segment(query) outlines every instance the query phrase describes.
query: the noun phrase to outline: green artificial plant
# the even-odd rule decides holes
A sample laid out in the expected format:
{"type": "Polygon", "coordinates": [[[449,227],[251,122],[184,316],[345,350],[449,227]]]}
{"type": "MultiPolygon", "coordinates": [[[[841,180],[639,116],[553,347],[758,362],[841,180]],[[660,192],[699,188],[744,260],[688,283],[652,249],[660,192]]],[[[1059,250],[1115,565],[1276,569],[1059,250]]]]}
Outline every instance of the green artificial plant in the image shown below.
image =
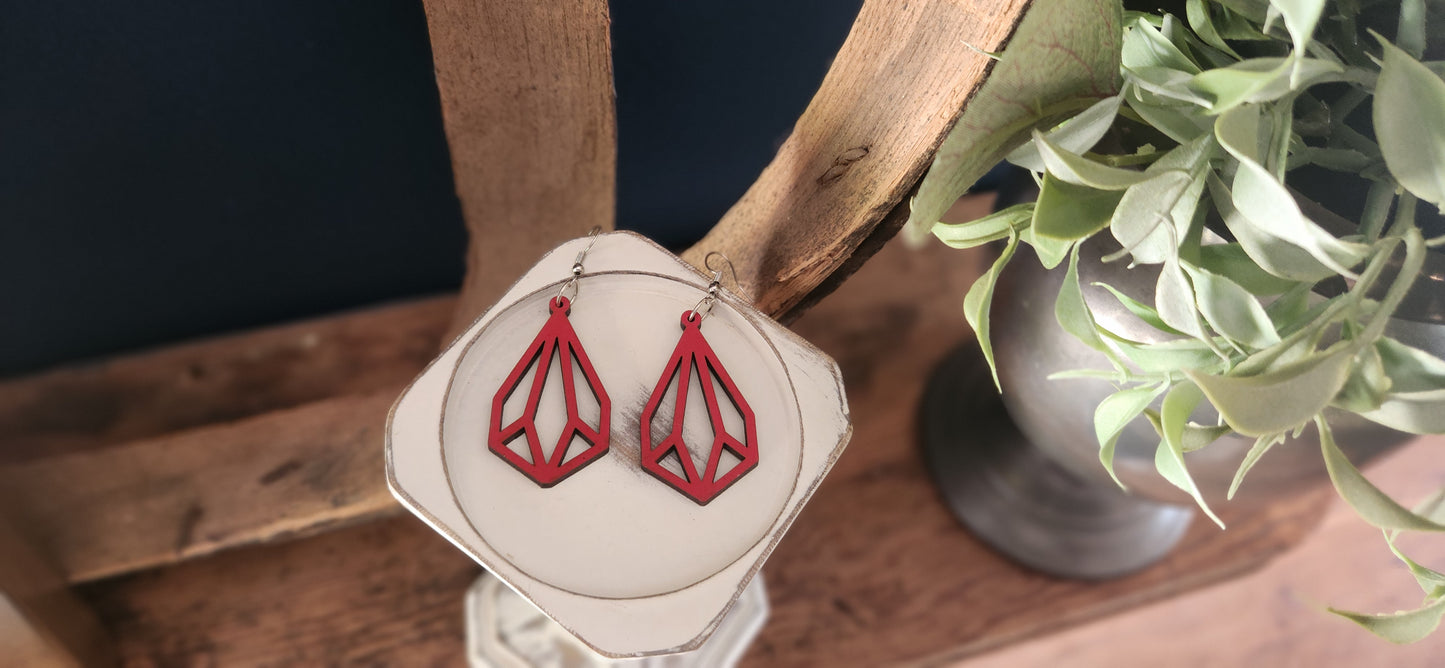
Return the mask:
{"type": "Polygon", "coordinates": [[[1029,244],[1048,268],[1068,263],[1055,310],[1061,327],[1111,360],[1110,368],[1077,370],[1060,376],[1108,379],[1118,390],[1097,407],[1095,421],[1102,465],[1112,472],[1113,446],[1127,423],[1145,414],[1161,436],[1156,463],[1162,476],[1194,497],[1217,523],[1185,466],[1183,454],[1232,431],[1256,439],[1237,471],[1230,496],[1268,449],[1313,424],[1334,486],[1363,519],[1377,527],[1426,592],[1420,609],[1381,616],[1335,611],[1396,642],[1418,641],[1436,628],[1445,612],[1445,576],[1400,554],[1394,543],[1398,531],[1445,531],[1438,503],[1410,512],[1368,482],[1336,447],[1324,411],[1331,406],[1408,433],[1445,433],[1445,361],[1384,335],[1385,327],[1423,266],[1428,248],[1445,242],[1445,237],[1426,238],[1416,213],[1445,203],[1445,63],[1423,61],[1428,37],[1425,0],[1188,0],[1181,16],[1124,11],[1117,0],[1036,0],[984,84],[942,147],[915,198],[906,233],[918,238],[929,233],[959,249],[1003,240],[1004,252],[964,298],[965,313],[991,366],[988,314],[996,279],[1020,243],[1029,244]],[[1080,243],[1096,234],[1110,234],[1122,249],[1106,260],[1159,267],[1155,304],[1144,304],[1114,292],[1132,314],[1172,337],[1161,343],[1136,342],[1098,325],[1083,297],[1076,269],[1080,243]],[[978,220],[957,224],[937,222],[943,211],[992,165],[1003,158],[1033,171],[1041,189],[1036,202],[1013,206],[978,220]],[[1288,184],[1292,171],[1307,166],[1349,174],[1367,194],[1362,214],[1345,229],[1327,230],[1288,184]],[[1367,29],[1361,17],[1390,11],[1392,38],[1367,29]],[[1189,416],[1207,400],[1223,418],[1220,425],[1196,425],[1189,416]],[[1206,220],[1223,226],[1229,242],[1207,243],[1206,220]],[[1316,295],[1325,281],[1345,286],[1326,299],[1316,295]]]}

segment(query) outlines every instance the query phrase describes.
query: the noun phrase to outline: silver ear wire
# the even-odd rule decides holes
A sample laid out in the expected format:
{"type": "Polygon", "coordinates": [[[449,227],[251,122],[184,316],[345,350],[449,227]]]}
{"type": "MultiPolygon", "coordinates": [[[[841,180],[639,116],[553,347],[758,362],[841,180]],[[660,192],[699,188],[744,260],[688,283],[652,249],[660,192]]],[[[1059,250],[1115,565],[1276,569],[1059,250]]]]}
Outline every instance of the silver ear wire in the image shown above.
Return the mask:
{"type": "Polygon", "coordinates": [[[727,270],[731,278],[730,282],[734,288],[738,287],[738,278],[734,266],[726,255],[719,251],[711,251],[706,254],[704,261],[704,265],[706,269],[713,272],[713,283],[721,283],[722,274],[721,270],[713,266],[713,261],[715,257],[720,260],[727,270]]]}
{"type": "Polygon", "coordinates": [[[704,267],[712,272],[712,279],[706,290],[707,294],[692,308],[694,319],[700,327],[702,320],[709,315],[718,298],[721,286],[723,271],[713,267],[714,257],[718,257],[731,275],[733,287],[737,286],[737,277],[735,269],[729,258],[724,254],[718,251],[711,251],[705,255],[704,267]]]}
{"type": "Polygon", "coordinates": [[[601,227],[596,225],[587,233],[590,240],[587,246],[576,255],[571,270],[572,276],[560,287],[558,292],[552,301],[559,305],[569,287],[573,292],[573,299],[578,295],[577,282],[584,271],[583,260],[596,244],[601,227]]]}

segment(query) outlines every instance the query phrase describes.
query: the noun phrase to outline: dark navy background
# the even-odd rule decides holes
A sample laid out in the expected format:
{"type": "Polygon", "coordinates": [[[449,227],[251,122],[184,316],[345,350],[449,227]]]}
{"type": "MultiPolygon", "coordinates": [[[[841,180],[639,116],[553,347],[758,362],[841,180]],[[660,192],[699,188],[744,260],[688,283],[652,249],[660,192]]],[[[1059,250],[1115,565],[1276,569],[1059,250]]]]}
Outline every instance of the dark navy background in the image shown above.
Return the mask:
{"type": "MultiPolygon", "coordinates": [[[[420,0],[294,0],[25,3],[0,1],[0,375],[30,371],[67,361],[454,288],[462,275],[465,238],[453,190],[420,0]]],[[[803,110],[857,13],[861,0],[737,0],[727,3],[619,0],[611,3],[619,127],[618,222],[676,248],[704,233],[756,177],[803,110]]]]}

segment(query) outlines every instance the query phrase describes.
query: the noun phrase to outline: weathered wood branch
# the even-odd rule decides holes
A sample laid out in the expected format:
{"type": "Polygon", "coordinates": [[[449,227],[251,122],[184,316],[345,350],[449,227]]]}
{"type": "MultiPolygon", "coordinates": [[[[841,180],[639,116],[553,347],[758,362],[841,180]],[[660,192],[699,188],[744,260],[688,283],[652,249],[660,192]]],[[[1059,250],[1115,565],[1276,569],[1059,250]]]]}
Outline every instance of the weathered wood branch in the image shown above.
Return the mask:
{"type": "Polygon", "coordinates": [[[683,257],[699,266],[707,251],[723,251],[736,267],[741,289],[763,311],[786,319],[833,288],[896,231],[906,219],[906,195],[913,190],[960,111],[987,76],[993,61],[968,46],[990,51],[1000,50],[1027,9],[1028,0],[907,0],[869,0],[862,10],[819,90],[771,164],[713,230],[683,257]]]}
{"type": "Polygon", "coordinates": [[[424,0],[456,189],[470,236],[467,274],[450,334],[460,333],[542,254],[564,240],[585,234],[593,226],[612,229],[614,216],[616,144],[615,114],[607,0],[494,0],[424,0]]]}

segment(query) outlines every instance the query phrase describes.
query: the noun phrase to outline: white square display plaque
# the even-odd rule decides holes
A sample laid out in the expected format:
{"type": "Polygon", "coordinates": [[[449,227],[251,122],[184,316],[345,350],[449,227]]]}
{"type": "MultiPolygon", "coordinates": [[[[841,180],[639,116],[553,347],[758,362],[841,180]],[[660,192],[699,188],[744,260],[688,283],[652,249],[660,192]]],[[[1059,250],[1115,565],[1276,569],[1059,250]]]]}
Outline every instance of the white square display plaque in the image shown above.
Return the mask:
{"type": "Polygon", "coordinates": [[[756,414],[759,459],[756,467],[706,505],[700,505],[640,469],[641,414],[680,335],[679,316],[705,296],[710,279],[651,241],[626,231],[566,242],[540,260],[406,389],[391,410],[386,443],[387,483],[402,504],[596,652],[617,659],[695,650],[707,639],[758,570],[849,441],[851,427],[839,369],[830,357],[724,290],[706,321],[705,337],[756,414]],[[576,255],[590,244],[569,319],[611,401],[610,451],[554,486],[543,489],[487,448],[487,421],[498,389],[547,317],[547,304],[570,277],[576,255]]]}

